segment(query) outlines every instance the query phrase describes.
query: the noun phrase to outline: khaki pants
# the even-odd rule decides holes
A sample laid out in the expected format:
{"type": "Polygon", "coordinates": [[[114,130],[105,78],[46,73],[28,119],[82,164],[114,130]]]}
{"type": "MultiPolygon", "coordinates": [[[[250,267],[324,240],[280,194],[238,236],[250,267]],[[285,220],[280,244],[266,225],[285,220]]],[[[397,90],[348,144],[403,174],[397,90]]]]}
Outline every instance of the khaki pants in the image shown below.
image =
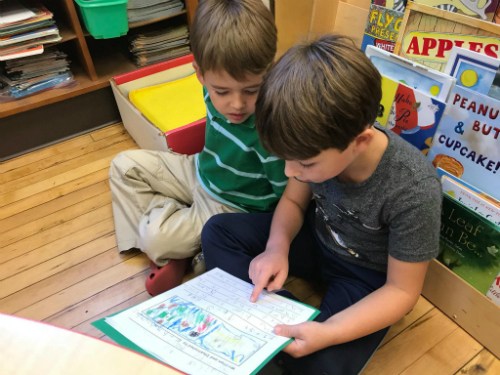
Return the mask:
{"type": "Polygon", "coordinates": [[[140,150],[130,150],[118,154],[113,160],[110,167],[110,184],[112,195],[112,203],[118,248],[121,252],[134,248],[138,248],[147,254],[150,259],[159,266],[166,264],[169,259],[180,259],[193,256],[200,251],[200,235],[203,226],[208,219],[217,213],[242,212],[239,210],[219,202],[206,193],[200,185],[196,176],[194,155],[182,155],[171,152],[140,150]]]}

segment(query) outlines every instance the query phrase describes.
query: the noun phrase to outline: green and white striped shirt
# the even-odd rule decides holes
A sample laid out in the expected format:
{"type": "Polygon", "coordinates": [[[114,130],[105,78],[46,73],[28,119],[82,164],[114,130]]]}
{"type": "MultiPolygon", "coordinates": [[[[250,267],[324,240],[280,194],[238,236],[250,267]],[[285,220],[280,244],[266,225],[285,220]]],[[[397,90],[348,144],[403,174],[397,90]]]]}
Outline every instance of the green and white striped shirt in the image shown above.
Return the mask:
{"type": "Polygon", "coordinates": [[[288,180],[284,173],[284,161],[269,154],[261,145],[255,126],[255,115],[250,116],[245,122],[238,124],[231,123],[215,109],[206,90],[204,88],[204,97],[207,109],[207,118],[204,149],[196,157],[196,163],[198,179],[206,192],[222,203],[250,212],[260,212],[271,211],[275,207],[285,188],[288,180]]]}

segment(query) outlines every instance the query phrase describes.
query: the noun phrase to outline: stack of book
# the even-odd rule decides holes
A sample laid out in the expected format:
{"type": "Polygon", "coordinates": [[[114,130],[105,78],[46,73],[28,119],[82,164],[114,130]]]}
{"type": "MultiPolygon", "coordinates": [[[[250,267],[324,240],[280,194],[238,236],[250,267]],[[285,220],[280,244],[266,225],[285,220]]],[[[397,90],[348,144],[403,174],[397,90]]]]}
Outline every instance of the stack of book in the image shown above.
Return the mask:
{"type": "Polygon", "coordinates": [[[134,22],[138,22],[167,17],[181,12],[184,8],[184,3],[180,0],[129,0],[127,4],[127,8],[128,20],[130,23],[134,22]]]}
{"type": "Polygon", "coordinates": [[[190,53],[189,40],[189,35],[187,25],[181,25],[177,26],[172,26],[162,30],[153,30],[138,34],[131,39],[130,46],[130,50],[134,56],[134,62],[139,67],[149,65],[157,62],[174,58],[190,53]]]}
{"type": "Polygon", "coordinates": [[[43,53],[44,49],[44,44],[56,42],[61,40],[58,28],[55,24],[52,13],[42,5],[33,5],[25,6],[17,1],[11,0],[3,0],[0,4],[0,61],[4,61],[43,53]]]}
{"type": "Polygon", "coordinates": [[[446,74],[416,63],[369,44],[364,52],[382,75],[382,98],[376,123],[393,131],[422,151],[425,155],[428,151],[434,134],[440,122],[446,107],[446,101],[455,81],[455,79],[446,74]]]}
{"type": "Polygon", "coordinates": [[[65,53],[57,50],[47,50],[44,54],[40,55],[27,57],[6,61],[4,68],[4,75],[0,75],[0,79],[4,84],[4,99],[8,96],[14,99],[18,99],[48,89],[64,86],[74,82],[73,76],[69,67],[70,62],[65,53]]]}
{"type": "Polygon", "coordinates": [[[500,306],[500,142],[500,102],[491,91],[500,65],[499,60],[482,54],[454,46],[444,72],[457,79],[456,84],[451,91],[447,104],[447,108],[435,133],[432,145],[427,156],[440,173],[444,196],[441,235],[441,253],[439,258],[446,266],[500,306]]]}

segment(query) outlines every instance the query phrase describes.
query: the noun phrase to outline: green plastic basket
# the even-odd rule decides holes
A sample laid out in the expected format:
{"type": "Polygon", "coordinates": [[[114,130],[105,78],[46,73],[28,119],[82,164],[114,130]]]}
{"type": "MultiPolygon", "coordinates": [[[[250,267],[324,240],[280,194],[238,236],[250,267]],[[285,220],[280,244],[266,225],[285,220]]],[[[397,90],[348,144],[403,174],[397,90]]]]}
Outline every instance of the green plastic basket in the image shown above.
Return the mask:
{"type": "Polygon", "coordinates": [[[128,30],[127,0],[75,0],[79,7],[83,21],[89,33],[96,39],[103,39],[119,37],[126,34],[128,30]]]}

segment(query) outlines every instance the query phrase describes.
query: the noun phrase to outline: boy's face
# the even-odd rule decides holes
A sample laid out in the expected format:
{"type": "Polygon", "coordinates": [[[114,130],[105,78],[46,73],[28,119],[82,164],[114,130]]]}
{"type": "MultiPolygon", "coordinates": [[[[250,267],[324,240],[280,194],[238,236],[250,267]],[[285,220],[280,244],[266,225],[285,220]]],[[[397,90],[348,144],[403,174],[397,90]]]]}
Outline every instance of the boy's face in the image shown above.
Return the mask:
{"type": "Polygon", "coordinates": [[[243,122],[247,119],[254,113],[257,96],[263,79],[264,73],[260,74],[247,74],[244,80],[240,81],[236,80],[225,71],[206,71],[203,77],[195,65],[196,72],[199,80],[207,89],[214,107],[232,123],[239,124],[243,122]]]}
{"type": "Polygon", "coordinates": [[[285,160],[285,175],[290,178],[294,178],[299,181],[304,182],[321,183],[332,178],[342,175],[353,163],[357,155],[354,144],[352,142],[348,148],[343,151],[339,151],[338,149],[331,148],[323,151],[314,157],[306,160],[285,160]]]}

